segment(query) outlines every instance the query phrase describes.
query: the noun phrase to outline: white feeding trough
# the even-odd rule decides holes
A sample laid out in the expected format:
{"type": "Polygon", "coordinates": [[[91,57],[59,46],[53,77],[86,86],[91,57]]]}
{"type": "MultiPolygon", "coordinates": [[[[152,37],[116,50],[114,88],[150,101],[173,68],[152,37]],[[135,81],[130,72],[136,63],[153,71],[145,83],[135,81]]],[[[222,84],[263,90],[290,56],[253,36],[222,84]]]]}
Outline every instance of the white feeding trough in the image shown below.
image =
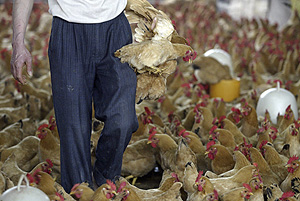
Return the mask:
{"type": "Polygon", "coordinates": [[[286,108],[290,105],[294,115],[295,119],[298,119],[298,110],[295,96],[289,91],[280,87],[280,83],[278,81],[277,84],[277,88],[271,88],[263,92],[260,96],[258,101],[256,110],[258,118],[259,117],[264,117],[265,115],[266,110],[269,112],[272,123],[277,124],[277,118],[278,114],[282,115],[286,114],[285,113],[286,108]]]}
{"type": "Polygon", "coordinates": [[[29,186],[29,183],[27,177],[24,175],[22,175],[19,180],[18,185],[7,190],[0,196],[0,201],[50,201],[50,200],[46,194],[42,191],[37,188],[36,188],[29,186]],[[26,185],[21,185],[21,183],[23,180],[24,179],[25,179],[26,185]]]}

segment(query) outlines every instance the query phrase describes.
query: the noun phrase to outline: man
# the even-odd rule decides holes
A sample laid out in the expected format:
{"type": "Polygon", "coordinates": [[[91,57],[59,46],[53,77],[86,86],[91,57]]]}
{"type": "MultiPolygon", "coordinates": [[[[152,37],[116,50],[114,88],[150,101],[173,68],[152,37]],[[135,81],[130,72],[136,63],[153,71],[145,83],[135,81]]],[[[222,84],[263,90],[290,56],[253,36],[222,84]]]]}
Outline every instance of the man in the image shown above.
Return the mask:
{"type": "MultiPolygon", "coordinates": [[[[127,2],[126,0],[96,0],[92,1],[78,0],[49,0],[49,11],[53,16],[52,28],[48,51],[49,55],[54,107],[58,130],[60,135],[61,167],[61,184],[68,193],[74,184],[86,181],[92,184],[93,176],[97,185],[105,183],[107,178],[113,180],[115,176],[120,175],[123,153],[130,140],[132,132],[136,131],[138,124],[135,109],[136,76],[133,70],[126,64],[120,63],[119,59],[114,57],[114,52],[123,46],[132,42],[131,30],[128,22],[123,12],[127,2]],[[105,123],[96,151],[96,161],[93,168],[91,164],[90,144],[92,113],[92,100],[94,103],[95,117],[105,123]]],[[[11,63],[11,70],[14,78],[24,85],[26,81],[21,69],[26,65],[27,73],[32,76],[31,56],[24,44],[25,31],[32,8],[33,0],[15,0],[13,7],[13,53],[11,63]]]]}

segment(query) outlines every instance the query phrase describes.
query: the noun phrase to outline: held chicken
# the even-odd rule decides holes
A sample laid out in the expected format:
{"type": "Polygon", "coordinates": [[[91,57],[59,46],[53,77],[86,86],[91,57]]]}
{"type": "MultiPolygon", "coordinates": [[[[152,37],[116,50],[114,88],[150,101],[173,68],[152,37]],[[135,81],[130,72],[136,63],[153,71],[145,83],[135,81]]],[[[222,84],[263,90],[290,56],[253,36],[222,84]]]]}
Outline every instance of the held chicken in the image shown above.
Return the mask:
{"type": "Polygon", "coordinates": [[[183,57],[189,60],[194,60],[196,56],[194,50],[189,46],[182,44],[173,44],[166,39],[162,39],[158,41],[146,41],[142,43],[136,43],[127,45],[123,47],[116,51],[114,55],[120,59],[122,63],[128,62],[136,72],[141,73],[148,71],[155,74],[161,74],[169,68],[163,69],[158,67],[168,61],[175,60],[179,57],[183,57]]]}

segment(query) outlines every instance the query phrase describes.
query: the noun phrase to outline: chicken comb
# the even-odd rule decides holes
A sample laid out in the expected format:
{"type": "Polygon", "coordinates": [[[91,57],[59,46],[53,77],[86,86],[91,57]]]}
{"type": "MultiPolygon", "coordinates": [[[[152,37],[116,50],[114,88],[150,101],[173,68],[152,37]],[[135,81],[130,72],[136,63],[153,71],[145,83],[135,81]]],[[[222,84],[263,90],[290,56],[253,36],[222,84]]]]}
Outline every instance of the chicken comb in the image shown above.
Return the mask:
{"type": "Polygon", "coordinates": [[[149,134],[151,134],[155,132],[156,134],[156,130],[157,128],[156,127],[153,127],[149,130],[149,134]]]}
{"type": "Polygon", "coordinates": [[[58,192],[54,193],[60,198],[60,201],[64,201],[65,200],[63,196],[63,195],[58,192]]]}
{"type": "Polygon", "coordinates": [[[15,87],[19,93],[21,92],[21,88],[19,83],[16,79],[14,83],[15,87]]]}
{"type": "Polygon", "coordinates": [[[185,83],[180,86],[182,87],[187,87],[189,90],[191,87],[190,83],[185,83]]]}
{"type": "Polygon", "coordinates": [[[37,130],[40,131],[44,128],[46,128],[50,125],[46,124],[43,124],[39,126],[37,130]]]}
{"type": "Polygon", "coordinates": [[[299,157],[295,155],[291,157],[290,157],[287,163],[288,164],[290,164],[294,161],[299,159],[299,157]]]}
{"type": "Polygon", "coordinates": [[[297,130],[300,126],[300,121],[298,124],[298,120],[297,122],[295,119],[294,124],[297,130]]]}
{"type": "Polygon", "coordinates": [[[195,182],[198,182],[203,175],[203,171],[199,171],[198,175],[195,182]]]}
{"type": "Polygon", "coordinates": [[[187,129],[183,129],[179,132],[178,136],[181,136],[185,138],[188,134],[189,135],[188,131],[187,133],[186,130],[187,129]]]}
{"type": "Polygon", "coordinates": [[[106,182],[111,188],[111,190],[115,191],[116,190],[116,186],[111,180],[107,179],[106,182]]]}
{"type": "Polygon", "coordinates": [[[174,113],[172,110],[170,113],[169,111],[168,118],[168,122],[171,123],[172,119],[172,117],[174,113]]]}
{"type": "Polygon", "coordinates": [[[294,196],[294,192],[290,191],[283,193],[281,197],[280,199],[279,197],[279,200],[283,200],[287,198],[292,197],[294,196]]]}
{"type": "Polygon", "coordinates": [[[215,133],[214,132],[218,127],[215,125],[210,129],[209,134],[215,133]]]}
{"type": "Polygon", "coordinates": [[[206,147],[206,151],[207,150],[212,146],[216,144],[217,143],[213,140],[211,140],[211,141],[207,143],[206,147]]]}
{"type": "Polygon", "coordinates": [[[124,187],[126,186],[126,182],[124,181],[122,182],[121,182],[117,191],[117,193],[121,192],[124,187]]]}
{"type": "Polygon", "coordinates": [[[151,112],[151,111],[148,107],[144,107],[145,111],[148,115],[151,115],[155,113],[153,112],[151,112]]]}
{"type": "Polygon", "coordinates": [[[80,184],[81,183],[79,183],[75,184],[71,189],[71,192],[74,192],[76,189],[80,184]]]}
{"type": "Polygon", "coordinates": [[[250,192],[252,192],[252,190],[249,184],[245,183],[243,183],[243,186],[250,192]]]}
{"type": "Polygon", "coordinates": [[[218,200],[218,196],[219,198],[217,190],[215,189],[213,190],[214,196],[214,200],[218,200]]]}
{"type": "Polygon", "coordinates": [[[26,176],[29,181],[30,185],[31,184],[35,183],[35,179],[34,178],[31,174],[27,173],[26,176]]]}
{"type": "MultiPolygon", "coordinates": [[[[153,130],[150,134],[148,138],[148,140],[151,140],[156,133],[157,133],[156,130],[153,130]]],[[[154,126],[153,128],[155,128],[154,126]]]]}
{"type": "Polygon", "coordinates": [[[219,117],[219,122],[222,122],[225,118],[226,120],[226,116],[224,115],[219,117]]]}
{"type": "Polygon", "coordinates": [[[174,179],[175,177],[175,182],[179,182],[179,180],[178,175],[174,172],[172,172],[171,175],[174,179]]]}
{"type": "Polygon", "coordinates": [[[53,167],[53,163],[50,159],[46,159],[46,161],[49,165],[50,168],[53,167]]]}
{"type": "Polygon", "coordinates": [[[271,126],[270,129],[276,132],[277,134],[278,132],[277,128],[276,128],[272,126],[271,126]]]}
{"type": "Polygon", "coordinates": [[[260,145],[259,148],[261,150],[263,146],[267,144],[269,142],[267,140],[263,140],[260,145]]]}

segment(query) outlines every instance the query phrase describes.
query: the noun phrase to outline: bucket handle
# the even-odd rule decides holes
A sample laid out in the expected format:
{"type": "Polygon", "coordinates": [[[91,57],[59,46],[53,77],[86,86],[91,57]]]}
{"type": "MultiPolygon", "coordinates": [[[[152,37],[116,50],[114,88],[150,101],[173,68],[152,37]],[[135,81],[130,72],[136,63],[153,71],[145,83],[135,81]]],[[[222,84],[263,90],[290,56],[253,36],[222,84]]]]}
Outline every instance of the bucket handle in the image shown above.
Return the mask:
{"type": "Polygon", "coordinates": [[[25,174],[22,174],[18,182],[18,184],[17,189],[19,193],[21,185],[21,184],[24,179],[25,179],[26,184],[27,188],[29,186],[29,182],[28,179],[25,174]]]}

